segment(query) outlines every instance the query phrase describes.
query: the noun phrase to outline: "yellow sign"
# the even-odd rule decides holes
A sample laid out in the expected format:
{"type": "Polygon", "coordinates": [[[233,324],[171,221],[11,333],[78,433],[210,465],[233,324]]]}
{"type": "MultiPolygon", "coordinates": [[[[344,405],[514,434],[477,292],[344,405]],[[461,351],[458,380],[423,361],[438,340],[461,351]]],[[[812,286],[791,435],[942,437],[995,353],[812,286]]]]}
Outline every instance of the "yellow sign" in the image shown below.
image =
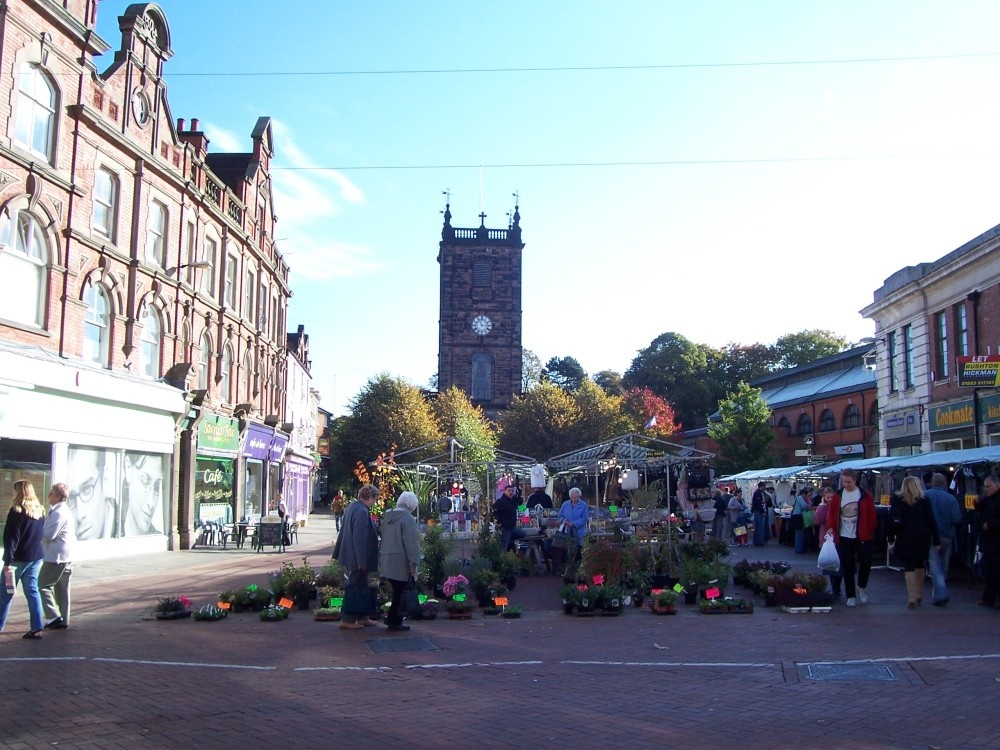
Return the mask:
{"type": "Polygon", "coordinates": [[[891,506],[891,496],[887,494],[880,495],[880,506],[891,506]]]}
{"type": "Polygon", "coordinates": [[[974,509],[978,496],[974,494],[967,494],[964,496],[965,504],[965,509],[970,510],[974,509]]]}

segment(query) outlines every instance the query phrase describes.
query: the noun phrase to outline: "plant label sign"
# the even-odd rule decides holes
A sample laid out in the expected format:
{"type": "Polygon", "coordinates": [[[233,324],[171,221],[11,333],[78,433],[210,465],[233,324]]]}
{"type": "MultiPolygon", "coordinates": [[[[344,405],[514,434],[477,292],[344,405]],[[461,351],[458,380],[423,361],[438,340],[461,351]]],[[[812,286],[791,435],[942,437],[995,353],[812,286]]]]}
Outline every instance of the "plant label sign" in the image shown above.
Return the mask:
{"type": "Polygon", "coordinates": [[[217,603],[217,607],[220,609],[225,610],[230,610],[232,605],[228,602],[223,602],[221,601],[217,603]]]}
{"type": "Polygon", "coordinates": [[[456,594],[452,597],[453,601],[459,602],[463,602],[466,601],[466,595],[464,594],[459,593],[457,594],[456,594]]]}
{"type": "Polygon", "coordinates": [[[601,585],[604,583],[605,577],[602,573],[597,575],[593,576],[593,583],[596,585],[601,585]]]}
{"type": "Polygon", "coordinates": [[[673,590],[677,593],[683,593],[684,589],[682,585],[678,582],[673,586],[673,590]]]}
{"type": "Polygon", "coordinates": [[[706,589],[705,594],[706,599],[717,599],[720,595],[720,590],[716,587],[706,589]]]}
{"type": "Polygon", "coordinates": [[[494,605],[496,606],[503,607],[508,605],[508,597],[494,597],[494,605]]]}
{"type": "Polygon", "coordinates": [[[291,609],[294,602],[290,599],[283,597],[278,601],[278,606],[282,607],[286,609],[291,609]]]}

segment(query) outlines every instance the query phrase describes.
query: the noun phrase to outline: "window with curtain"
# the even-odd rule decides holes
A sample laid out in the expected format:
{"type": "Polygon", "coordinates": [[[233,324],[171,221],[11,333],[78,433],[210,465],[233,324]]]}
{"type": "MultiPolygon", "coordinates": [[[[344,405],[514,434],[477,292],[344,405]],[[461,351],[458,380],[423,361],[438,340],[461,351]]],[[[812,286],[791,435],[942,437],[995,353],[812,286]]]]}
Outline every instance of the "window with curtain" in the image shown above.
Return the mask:
{"type": "Polygon", "coordinates": [[[199,291],[209,296],[213,296],[215,292],[215,270],[218,259],[218,244],[215,239],[206,236],[203,248],[202,256],[201,260],[207,264],[205,268],[199,269],[200,276],[199,291]]]}
{"type": "Polygon", "coordinates": [[[831,410],[825,409],[821,414],[820,418],[819,431],[822,432],[827,432],[836,430],[836,425],[835,418],[831,410]]]}
{"type": "Polygon", "coordinates": [[[964,302],[955,305],[956,337],[956,356],[969,356],[969,336],[967,310],[964,302]]]}
{"type": "Polygon", "coordinates": [[[221,396],[225,403],[232,403],[230,390],[231,386],[231,378],[233,363],[233,356],[231,347],[227,344],[223,351],[221,370],[221,380],[220,382],[221,396]]]}
{"type": "Polygon", "coordinates": [[[903,329],[904,361],[904,378],[905,388],[911,388],[915,385],[914,368],[914,345],[913,334],[911,325],[906,325],[903,329]]]}
{"type": "Polygon", "coordinates": [[[240,398],[239,400],[247,403],[252,402],[252,384],[253,362],[249,349],[245,354],[243,362],[243,367],[241,375],[240,398]]]}
{"type": "Polygon", "coordinates": [[[226,256],[224,302],[229,309],[235,309],[236,303],[237,273],[237,260],[235,256],[228,254],[226,256]]]}
{"type": "Polygon", "coordinates": [[[849,404],[846,408],[843,418],[843,425],[845,429],[861,427],[861,413],[857,406],[853,404],[849,404]]]}
{"type": "Polygon", "coordinates": [[[47,271],[49,256],[46,240],[39,223],[28,211],[14,210],[10,216],[0,215],[0,277],[3,281],[3,291],[0,295],[0,318],[29,326],[42,327],[45,322],[45,308],[47,297],[47,271]]]}
{"type": "Polygon", "coordinates": [[[140,342],[141,362],[140,375],[145,378],[154,379],[160,376],[161,346],[161,328],[159,314],[148,304],[142,322],[142,329],[140,342]]]}
{"type": "Polygon", "coordinates": [[[797,426],[797,436],[807,436],[813,434],[813,424],[811,418],[808,414],[804,413],[800,415],[797,426]]]}
{"type": "Polygon", "coordinates": [[[167,209],[166,205],[154,199],[150,204],[147,220],[146,243],[146,256],[147,260],[162,267],[166,268],[167,224],[167,209]]]}
{"type": "Polygon", "coordinates": [[[944,310],[935,315],[935,323],[937,343],[936,352],[936,370],[937,380],[946,380],[949,376],[949,364],[947,330],[947,314],[944,310]]]}
{"type": "Polygon", "coordinates": [[[207,390],[209,387],[209,366],[212,352],[211,341],[207,333],[202,336],[199,355],[199,363],[198,386],[199,390],[207,390]]]}
{"type": "Polygon", "coordinates": [[[110,367],[110,307],[108,295],[102,286],[98,284],[94,284],[87,289],[84,299],[86,307],[84,322],[83,351],[82,356],[84,361],[104,367],[110,367]]]}
{"type": "Polygon", "coordinates": [[[37,64],[27,64],[21,68],[17,83],[16,117],[14,136],[15,143],[31,152],[44,158],[48,164],[54,163],[54,146],[56,99],[56,89],[44,71],[37,64]]]}
{"type": "Polygon", "coordinates": [[[92,226],[94,233],[114,242],[119,188],[118,177],[110,170],[102,166],[97,171],[95,178],[92,226]]]}

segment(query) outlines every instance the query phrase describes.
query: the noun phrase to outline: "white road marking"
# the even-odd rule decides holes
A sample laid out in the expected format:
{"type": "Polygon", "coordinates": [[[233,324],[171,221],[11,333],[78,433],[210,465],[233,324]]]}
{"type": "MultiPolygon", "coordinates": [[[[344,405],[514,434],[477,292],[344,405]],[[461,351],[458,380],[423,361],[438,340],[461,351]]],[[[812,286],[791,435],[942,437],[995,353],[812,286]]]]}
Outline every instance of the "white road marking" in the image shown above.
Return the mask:
{"type": "Polygon", "coordinates": [[[466,663],[421,664],[407,665],[405,669],[435,669],[458,668],[481,667],[508,666],[537,665],[541,665],[544,663],[538,659],[531,661],[488,662],[466,663]]]}
{"type": "Polygon", "coordinates": [[[87,657],[6,657],[0,658],[0,662],[9,662],[30,661],[34,662],[41,661],[82,661],[87,659],[87,657]]]}
{"type": "Polygon", "coordinates": [[[992,659],[1000,658],[1000,654],[973,654],[969,655],[955,655],[912,657],[882,657],[878,658],[832,661],[796,662],[800,666],[819,665],[860,664],[870,663],[938,661],[992,659]]]}
{"type": "Polygon", "coordinates": [[[727,662],[649,662],[627,661],[584,661],[566,660],[559,663],[564,664],[592,666],[642,666],[665,667],[723,667],[746,668],[776,668],[781,665],[773,662],[753,663],[727,662]]]}
{"type": "Polygon", "coordinates": [[[122,659],[99,657],[93,657],[93,661],[117,663],[162,666],[197,667],[206,668],[235,669],[267,671],[274,671],[278,667],[268,666],[262,666],[212,663],[182,662],[159,661],[130,659],[122,659]]]}
{"type": "Polygon", "coordinates": [[[302,672],[309,671],[392,671],[392,667],[366,667],[344,666],[329,666],[325,667],[298,667],[293,670],[302,672]]]}

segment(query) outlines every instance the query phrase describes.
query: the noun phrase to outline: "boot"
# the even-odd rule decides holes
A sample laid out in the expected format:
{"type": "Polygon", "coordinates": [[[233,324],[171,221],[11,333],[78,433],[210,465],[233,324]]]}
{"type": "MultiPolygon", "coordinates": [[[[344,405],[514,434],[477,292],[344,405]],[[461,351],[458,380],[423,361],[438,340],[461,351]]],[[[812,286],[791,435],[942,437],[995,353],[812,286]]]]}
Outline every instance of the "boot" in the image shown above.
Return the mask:
{"type": "Polygon", "coordinates": [[[922,594],[924,586],[925,576],[926,572],[924,568],[917,568],[914,572],[915,576],[914,587],[915,585],[916,601],[917,605],[922,605],[922,594]]]}
{"type": "Polygon", "coordinates": [[[915,571],[904,571],[904,578],[907,590],[908,608],[912,609],[916,607],[917,588],[916,583],[916,575],[915,571]]]}

